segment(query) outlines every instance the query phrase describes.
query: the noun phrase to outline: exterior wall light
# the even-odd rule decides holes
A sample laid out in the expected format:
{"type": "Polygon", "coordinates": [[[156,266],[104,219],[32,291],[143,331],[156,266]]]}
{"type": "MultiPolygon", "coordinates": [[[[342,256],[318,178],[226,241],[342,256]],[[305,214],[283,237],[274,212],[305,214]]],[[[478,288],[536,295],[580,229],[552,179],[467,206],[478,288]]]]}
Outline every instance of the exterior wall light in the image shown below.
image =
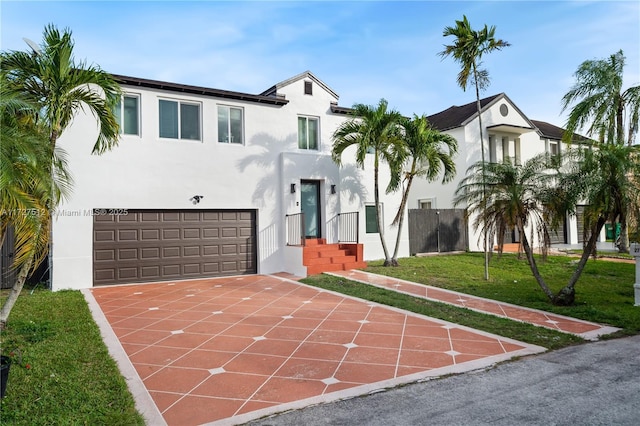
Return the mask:
{"type": "Polygon", "coordinates": [[[330,193],[332,194],[336,194],[336,186],[337,185],[333,184],[331,185],[330,186],[330,193]]]}
{"type": "Polygon", "coordinates": [[[290,188],[290,193],[293,194],[296,192],[296,185],[295,183],[291,183],[290,188]]]}

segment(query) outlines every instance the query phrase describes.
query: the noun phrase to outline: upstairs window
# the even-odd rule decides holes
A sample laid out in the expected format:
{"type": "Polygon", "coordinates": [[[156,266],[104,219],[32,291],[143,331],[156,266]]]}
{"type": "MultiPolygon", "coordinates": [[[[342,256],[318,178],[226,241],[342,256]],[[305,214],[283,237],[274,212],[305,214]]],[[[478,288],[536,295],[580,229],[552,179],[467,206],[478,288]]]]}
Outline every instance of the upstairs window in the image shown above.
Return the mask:
{"type": "Polygon", "coordinates": [[[521,165],[520,150],[520,139],[510,139],[504,136],[502,139],[503,161],[508,161],[515,165],[521,165]]]}
{"type": "Polygon", "coordinates": [[[243,144],[243,112],[242,108],[238,108],[225,106],[218,106],[218,143],[224,143],[243,144]]]}
{"type": "Polygon", "coordinates": [[[123,95],[114,109],[114,114],[120,127],[120,133],[126,135],[140,135],[140,125],[139,127],[140,118],[139,97],[135,95],[123,95]]]}
{"type": "Polygon", "coordinates": [[[165,100],[159,100],[159,137],[166,138],[190,140],[201,140],[200,133],[200,104],[165,100]]]}
{"type": "Polygon", "coordinates": [[[304,94],[307,95],[312,95],[313,93],[313,86],[311,81],[304,81],[304,94]]]}
{"type": "Polygon", "coordinates": [[[489,161],[492,163],[496,163],[497,155],[496,143],[496,139],[494,135],[489,135],[489,161]]]}
{"type": "Polygon", "coordinates": [[[318,150],[319,130],[319,121],[317,118],[307,117],[298,117],[298,149],[318,150]]]}

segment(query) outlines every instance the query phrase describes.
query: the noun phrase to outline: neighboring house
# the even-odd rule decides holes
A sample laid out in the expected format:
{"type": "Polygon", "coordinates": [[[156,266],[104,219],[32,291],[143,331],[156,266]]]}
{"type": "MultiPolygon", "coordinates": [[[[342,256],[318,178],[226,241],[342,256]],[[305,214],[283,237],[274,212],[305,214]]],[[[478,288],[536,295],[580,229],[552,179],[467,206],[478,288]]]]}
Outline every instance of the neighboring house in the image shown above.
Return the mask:
{"type": "MultiPolygon", "coordinates": [[[[501,93],[480,100],[481,108],[486,161],[497,162],[507,160],[520,164],[538,154],[545,152],[555,154],[562,152],[562,137],[564,130],[549,123],[529,119],[505,94],[501,93]]],[[[465,175],[468,168],[481,159],[481,152],[476,101],[460,106],[453,106],[441,112],[428,116],[428,120],[435,128],[456,138],[459,144],[459,152],[456,158],[457,177],[450,183],[442,185],[438,182],[430,183],[419,179],[412,187],[409,208],[420,209],[453,209],[453,195],[460,181],[465,175]]],[[[564,226],[551,234],[552,243],[574,244],[582,241],[578,225],[582,219],[580,206],[577,217],[567,217],[564,226]]],[[[469,251],[482,251],[481,234],[473,230],[471,225],[474,220],[468,220],[467,225],[469,251]]],[[[519,242],[518,231],[514,230],[505,238],[505,243],[519,242]]]]}
{"type": "MultiPolygon", "coordinates": [[[[300,245],[303,241],[316,244],[315,237],[330,243],[346,242],[348,252],[336,254],[343,267],[362,267],[364,259],[378,259],[383,257],[375,222],[372,160],[362,170],[356,167],[354,149],[343,154],[344,165],[339,169],[331,159],[332,133],[348,116],[349,109],[338,106],[338,95],[310,72],[304,72],[255,95],[115,75],[125,92],[118,113],[123,130],[119,146],[101,155],[89,154],[98,131],[95,119],[89,114],[79,114],[58,143],[68,152],[68,163],[74,179],[73,195],[58,209],[53,227],[53,252],[52,289],[82,288],[105,284],[182,279],[226,275],[287,272],[302,276],[319,271],[325,259],[308,260],[312,257],[329,257],[329,253],[308,254],[300,245]],[[305,224],[300,224],[300,213],[305,212],[305,224]]],[[[389,224],[400,202],[400,193],[383,196],[382,216],[389,224]]],[[[381,169],[382,188],[387,185],[388,169],[381,169]]],[[[402,256],[408,256],[408,238],[405,230],[402,256]]],[[[395,241],[396,229],[386,228],[387,239],[395,241]]]]}

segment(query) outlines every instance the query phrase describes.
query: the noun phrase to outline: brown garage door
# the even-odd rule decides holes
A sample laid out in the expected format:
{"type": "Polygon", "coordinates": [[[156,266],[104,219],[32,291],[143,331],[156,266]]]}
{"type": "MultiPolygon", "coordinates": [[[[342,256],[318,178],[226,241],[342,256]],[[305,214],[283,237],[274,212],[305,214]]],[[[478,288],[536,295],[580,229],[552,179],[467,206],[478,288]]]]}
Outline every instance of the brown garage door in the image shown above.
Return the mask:
{"type": "Polygon", "coordinates": [[[256,234],[256,212],[252,210],[152,210],[124,210],[96,209],[94,213],[93,240],[93,285],[158,281],[256,273],[257,269],[256,234]]]}

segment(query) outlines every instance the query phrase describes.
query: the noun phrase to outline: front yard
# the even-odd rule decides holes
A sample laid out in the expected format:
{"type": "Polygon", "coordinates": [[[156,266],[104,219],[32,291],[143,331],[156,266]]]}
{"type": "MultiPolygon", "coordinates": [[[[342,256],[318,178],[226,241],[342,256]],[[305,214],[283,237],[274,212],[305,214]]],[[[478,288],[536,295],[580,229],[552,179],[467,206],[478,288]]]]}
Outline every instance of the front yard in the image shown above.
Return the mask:
{"type": "MultiPolygon", "coordinates": [[[[3,355],[13,352],[17,363],[22,355],[21,363],[12,366],[6,395],[0,407],[0,417],[3,425],[87,424],[142,425],[144,420],[135,410],[133,399],[101,339],[82,294],[78,291],[62,291],[53,293],[40,289],[32,291],[25,289],[11,315],[7,329],[0,338],[3,355]]],[[[577,304],[571,307],[553,307],[531,277],[526,262],[508,254],[493,258],[490,265],[490,282],[483,281],[483,255],[478,253],[400,259],[401,266],[397,268],[382,267],[380,262],[371,262],[368,271],[557,313],[623,328],[616,336],[640,334],[640,307],[633,307],[634,264],[590,260],[577,287],[577,304]]],[[[578,337],[434,302],[427,301],[325,275],[319,275],[303,279],[306,283],[443,319],[508,337],[554,349],[585,342],[578,337]]],[[[575,259],[558,255],[539,265],[542,273],[556,290],[565,282],[572,270],[575,259]]]]}

